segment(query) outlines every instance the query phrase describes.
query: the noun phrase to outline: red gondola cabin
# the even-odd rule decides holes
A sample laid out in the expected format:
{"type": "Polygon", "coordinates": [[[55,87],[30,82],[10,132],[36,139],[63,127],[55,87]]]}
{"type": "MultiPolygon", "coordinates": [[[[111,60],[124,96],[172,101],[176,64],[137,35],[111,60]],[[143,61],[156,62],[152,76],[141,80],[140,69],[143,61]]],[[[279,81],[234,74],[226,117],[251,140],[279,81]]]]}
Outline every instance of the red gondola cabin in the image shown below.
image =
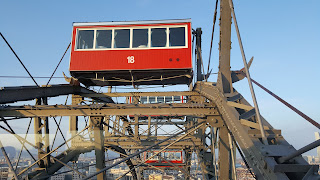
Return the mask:
{"type": "Polygon", "coordinates": [[[191,23],[190,19],[185,19],[181,20],[146,21],[124,22],[108,22],[86,23],[73,23],[73,33],[70,66],[70,74],[86,86],[101,86],[134,85],[154,85],[177,84],[190,84],[192,77],[192,66],[191,23]]]}
{"type": "Polygon", "coordinates": [[[144,159],[145,163],[149,163],[157,167],[165,166],[166,167],[170,166],[168,162],[178,165],[183,163],[183,154],[181,150],[167,150],[158,154],[159,151],[148,151],[143,153],[143,161],[144,159]],[[155,155],[156,154],[158,155],[155,155]]]}

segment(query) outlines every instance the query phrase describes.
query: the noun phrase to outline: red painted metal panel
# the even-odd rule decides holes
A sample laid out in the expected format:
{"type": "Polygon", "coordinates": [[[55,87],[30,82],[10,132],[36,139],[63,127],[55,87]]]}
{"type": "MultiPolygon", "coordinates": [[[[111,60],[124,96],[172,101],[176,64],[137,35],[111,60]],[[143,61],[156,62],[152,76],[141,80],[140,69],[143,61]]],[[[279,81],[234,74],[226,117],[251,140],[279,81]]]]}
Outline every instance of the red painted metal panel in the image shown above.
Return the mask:
{"type": "MultiPolygon", "coordinates": [[[[119,49],[107,50],[75,50],[75,43],[77,28],[98,28],[102,27],[102,26],[78,27],[73,27],[73,32],[72,47],[70,63],[70,71],[104,71],[121,70],[125,70],[170,69],[192,69],[191,48],[191,23],[176,23],[178,24],[138,25],[139,26],[156,26],[179,25],[187,25],[188,31],[188,41],[187,48],[176,48],[142,49],[129,49],[123,50],[119,49]],[[135,62],[133,63],[128,63],[127,56],[134,56],[135,62]]],[[[103,26],[104,27],[131,27],[136,25],[128,25],[126,26],[103,26]]]]}
{"type": "Polygon", "coordinates": [[[192,68],[191,59],[190,54],[187,48],[183,49],[158,49],[136,50],[120,50],[80,51],[73,51],[71,55],[70,71],[92,71],[115,70],[128,70],[132,69],[136,70],[151,69],[167,69],[192,68]],[[128,63],[127,57],[134,56],[135,63],[128,63]]]}

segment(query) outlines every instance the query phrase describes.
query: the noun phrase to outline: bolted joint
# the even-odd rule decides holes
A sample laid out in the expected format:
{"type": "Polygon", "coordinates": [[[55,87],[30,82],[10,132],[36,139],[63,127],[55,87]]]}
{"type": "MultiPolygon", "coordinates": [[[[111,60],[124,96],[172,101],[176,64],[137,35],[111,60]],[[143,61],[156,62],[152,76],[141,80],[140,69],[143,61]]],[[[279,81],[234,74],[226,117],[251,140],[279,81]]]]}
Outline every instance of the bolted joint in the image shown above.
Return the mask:
{"type": "Polygon", "coordinates": [[[103,123],[102,124],[103,120],[104,117],[100,116],[90,116],[90,125],[93,126],[97,127],[101,127],[103,123]]]}

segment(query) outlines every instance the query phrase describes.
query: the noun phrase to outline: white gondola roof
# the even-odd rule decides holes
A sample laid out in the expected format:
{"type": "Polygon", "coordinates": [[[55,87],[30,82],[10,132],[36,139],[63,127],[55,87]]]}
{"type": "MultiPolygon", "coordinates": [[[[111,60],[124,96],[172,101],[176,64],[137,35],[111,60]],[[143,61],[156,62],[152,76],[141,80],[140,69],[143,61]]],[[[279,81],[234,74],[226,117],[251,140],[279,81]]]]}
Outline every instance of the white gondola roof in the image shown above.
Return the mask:
{"type": "Polygon", "coordinates": [[[173,19],[171,20],[153,20],[135,21],[119,21],[101,22],[75,22],[74,21],[73,26],[100,26],[117,25],[130,25],[147,24],[163,24],[180,23],[184,23],[191,22],[191,19],[173,19]]]}

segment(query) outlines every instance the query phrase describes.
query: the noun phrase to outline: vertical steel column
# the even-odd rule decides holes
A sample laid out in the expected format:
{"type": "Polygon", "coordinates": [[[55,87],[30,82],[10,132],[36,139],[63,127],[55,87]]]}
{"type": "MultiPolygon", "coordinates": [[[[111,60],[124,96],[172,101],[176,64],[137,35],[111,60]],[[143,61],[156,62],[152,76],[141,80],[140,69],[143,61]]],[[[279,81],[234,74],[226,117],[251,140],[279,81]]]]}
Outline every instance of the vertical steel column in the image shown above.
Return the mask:
{"type": "MultiPolygon", "coordinates": [[[[77,133],[78,129],[78,117],[76,116],[70,116],[69,119],[69,130],[71,135],[73,136],[77,133]]],[[[83,97],[82,97],[78,95],[72,95],[72,105],[76,105],[80,104],[83,100],[83,97]]]]}
{"type": "MultiPolygon", "coordinates": [[[[90,117],[90,119],[91,127],[93,128],[94,138],[94,144],[96,160],[96,170],[97,172],[105,168],[105,159],[104,140],[104,136],[103,131],[104,133],[103,124],[104,123],[102,123],[104,119],[103,117],[90,117]]],[[[106,179],[106,175],[105,171],[104,171],[97,175],[97,179],[100,180],[104,180],[106,179]]]]}
{"type": "Polygon", "coordinates": [[[211,150],[213,158],[212,160],[214,168],[214,170],[215,178],[213,179],[217,180],[218,179],[217,172],[216,157],[216,143],[217,137],[216,135],[217,131],[216,129],[218,128],[214,127],[211,127],[211,150]]]}
{"type": "Polygon", "coordinates": [[[197,59],[196,63],[198,64],[196,64],[197,70],[197,81],[202,81],[204,79],[203,76],[201,69],[202,65],[202,61],[201,48],[201,40],[202,42],[201,38],[202,32],[201,28],[197,28],[196,31],[196,54],[197,59]]]}
{"type": "MultiPolygon", "coordinates": [[[[191,171],[191,161],[192,153],[190,149],[188,148],[189,149],[185,149],[185,156],[186,162],[185,160],[186,166],[186,172],[190,173],[189,174],[191,173],[190,169],[191,171]]],[[[190,178],[190,176],[189,177],[185,177],[186,180],[189,180],[190,178]]]]}
{"type": "Polygon", "coordinates": [[[151,116],[148,116],[148,131],[147,132],[149,138],[151,135],[151,116]]]}
{"type": "Polygon", "coordinates": [[[230,179],[230,158],[230,144],[229,140],[228,131],[226,127],[221,127],[219,130],[219,168],[219,179],[230,179]]]}
{"type": "Polygon", "coordinates": [[[113,124],[113,127],[115,131],[111,131],[113,132],[112,135],[117,135],[120,133],[118,133],[120,130],[120,124],[119,126],[120,122],[120,116],[116,116],[113,124]]]}
{"type": "Polygon", "coordinates": [[[217,82],[219,86],[221,91],[224,93],[231,93],[233,92],[231,75],[230,67],[230,61],[231,39],[231,11],[228,0],[221,0],[220,5],[220,32],[219,53],[219,69],[218,80],[217,82]]]}
{"type": "Polygon", "coordinates": [[[135,129],[134,136],[136,140],[139,140],[139,118],[136,114],[134,117],[135,121],[135,129]]]}
{"type": "MultiPolygon", "coordinates": [[[[184,125],[185,129],[189,128],[189,127],[193,126],[194,122],[194,118],[189,116],[187,116],[186,119],[186,124],[184,125]]],[[[192,132],[191,134],[193,135],[196,133],[192,132]]]]}
{"type": "Polygon", "coordinates": [[[236,150],[234,142],[232,139],[230,134],[228,134],[230,146],[230,152],[231,160],[231,164],[229,165],[233,166],[231,168],[231,173],[230,177],[234,180],[237,180],[236,167],[236,150]]]}
{"type": "Polygon", "coordinates": [[[153,136],[157,136],[158,126],[157,124],[158,120],[159,119],[154,119],[156,120],[156,124],[154,125],[155,131],[154,130],[155,135],[153,136]]]}
{"type": "Polygon", "coordinates": [[[110,134],[110,127],[109,129],[110,122],[110,118],[112,117],[109,116],[104,118],[106,119],[104,121],[107,125],[104,126],[105,136],[106,137],[110,136],[111,132],[110,134]]]}
{"type": "MultiPolygon", "coordinates": [[[[220,0],[220,31],[219,54],[219,71],[217,83],[219,88],[222,93],[232,93],[233,91],[230,67],[230,61],[231,39],[231,11],[228,0],[220,0]]],[[[226,127],[221,127],[219,131],[219,179],[230,179],[230,146],[228,134],[228,131],[226,127]]]]}
{"type": "MultiPolygon", "coordinates": [[[[49,135],[49,124],[47,116],[46,118],[44,118],[36,117],[34,123],[35,143],[38,148],[38,159],[40,159],[48,153],[50,152],[49,135]]],[[[50,156],[47,156],[39,162],[40,169],[41,168],[48,168],[50,165],[50,156]]],[[[39,98],[41,99],[36,99],[36,104],[39,105],[43,104],[47,105],[47,98],[39,98]]]]}

